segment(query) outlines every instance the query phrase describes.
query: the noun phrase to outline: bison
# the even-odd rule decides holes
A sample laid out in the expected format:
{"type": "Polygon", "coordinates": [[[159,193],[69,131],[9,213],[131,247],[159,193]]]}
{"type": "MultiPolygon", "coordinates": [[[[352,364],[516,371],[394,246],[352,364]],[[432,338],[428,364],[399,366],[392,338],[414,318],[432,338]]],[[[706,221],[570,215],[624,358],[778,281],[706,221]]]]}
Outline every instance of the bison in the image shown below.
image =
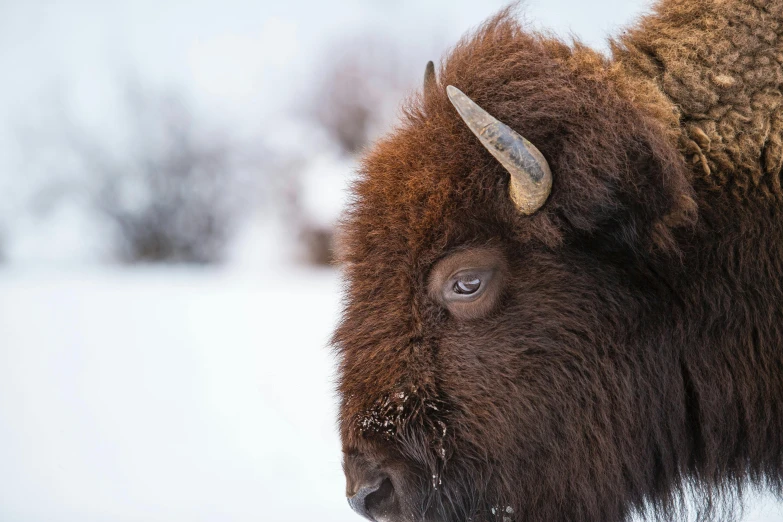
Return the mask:
{"type": "Polygon", "coordinates": [[[783,0],[663,0],[633,27],[611,41],[609,54],[527,29],[506,9],[457,44],[436,71],[428,65],[423,90],[410,96],[399,125],[365,154],[340,234],[340,254],[346,279],[344,309],[333,340],[339,363],[340,426],[349,504],[360,514],[375,522],[624,521],[638,514],[669,521],[689,513],[687,497],[696,497],[699,516],[708,519],[736,516],[747,488],[783,492],[783,94],[783,0]]]}

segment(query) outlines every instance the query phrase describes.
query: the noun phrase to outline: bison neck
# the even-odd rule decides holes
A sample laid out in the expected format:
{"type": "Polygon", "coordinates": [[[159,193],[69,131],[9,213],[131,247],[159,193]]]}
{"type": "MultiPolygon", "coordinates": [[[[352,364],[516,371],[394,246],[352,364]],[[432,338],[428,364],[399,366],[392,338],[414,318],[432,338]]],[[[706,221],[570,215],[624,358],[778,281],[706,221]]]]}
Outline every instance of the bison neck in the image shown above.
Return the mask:
{"type": "Polygon", "coordinates": [[[676,345],[682,346],[679,361],[682,378],[682,410],[687,451],[681,463],[688,473],[709,487],[732,486],[749,480],[758,484],[766,480],[779,487],[783,476],[783,303],[783,206],[760,201],[739,201],[727,192],[715,192],[704,185],[698,189],[700,212],[698,230],[683,238],[685,262],[671,283],[678,295],[672,301],[671,318],[676,345]]]}

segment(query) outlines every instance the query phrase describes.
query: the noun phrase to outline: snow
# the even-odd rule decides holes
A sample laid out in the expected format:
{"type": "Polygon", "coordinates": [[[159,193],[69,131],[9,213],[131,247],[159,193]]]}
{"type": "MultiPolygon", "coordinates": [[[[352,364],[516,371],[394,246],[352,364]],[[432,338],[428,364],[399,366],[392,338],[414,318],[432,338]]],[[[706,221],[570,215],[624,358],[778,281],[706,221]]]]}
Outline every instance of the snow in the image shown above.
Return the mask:
{"type": "Polygon", "coordinates": [[[271,270],[256,276],[236,276],[218,272],[149,269],[138,272],[113,271],[52,276],[17,272],[0,274],[0,519],[5,522],[39,520],[58,521],[146,521],[343,520],[352,516],[344,499],[340,446],[335,428],[335,403],[332,382],[332,360],[327,344],[338,307],[338,285],[335,273],[271,270]]]}
{"type": "MultiPolygon", "coordinates": [[[[258,272],[152,268],[54,273],[7,270],[0,275],[0,521],[94,522],[103,521],[131,522],[358,521],[345,502],[340,447],[335,425],[334,362],[327,344],[339,311],[339,277],[332,271],[308,271],[272,266],[258,272]]],[[[783,521],[783,506],[767,499],[753,503],[747,522],[783,521]]]]}

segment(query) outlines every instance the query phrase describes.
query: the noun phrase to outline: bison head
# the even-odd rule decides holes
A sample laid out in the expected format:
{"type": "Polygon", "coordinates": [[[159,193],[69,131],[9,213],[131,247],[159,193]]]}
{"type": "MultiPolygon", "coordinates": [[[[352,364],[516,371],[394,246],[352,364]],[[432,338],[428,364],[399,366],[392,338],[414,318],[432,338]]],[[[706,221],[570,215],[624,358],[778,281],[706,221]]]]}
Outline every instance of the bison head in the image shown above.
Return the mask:
{"type": "Polygon", "coordinates": [[[409,101],[402,124],[373,147],[364,160],[342,231],[341,248],[347,285],[344,315],[333,340],[339,357],[340,426],[349,501],[357,512],[375,521],[618,521],[647,501],[665,499],[682,470],[680,456],[689,449],[687,381],[682,379],[672,325],[678,299],[659,272],[676,265],[678,227],[691,221],[693,202],[686,168],[672,138],[675,115],[655,87],[629,74],[621,65],[577,44],[569,45],[527,32],[504,13],[461,42],[444,62],[436,81],[430,70],[423,92],[409,101]],[[551,195],[545,178],[551,176],[551,195]]]}

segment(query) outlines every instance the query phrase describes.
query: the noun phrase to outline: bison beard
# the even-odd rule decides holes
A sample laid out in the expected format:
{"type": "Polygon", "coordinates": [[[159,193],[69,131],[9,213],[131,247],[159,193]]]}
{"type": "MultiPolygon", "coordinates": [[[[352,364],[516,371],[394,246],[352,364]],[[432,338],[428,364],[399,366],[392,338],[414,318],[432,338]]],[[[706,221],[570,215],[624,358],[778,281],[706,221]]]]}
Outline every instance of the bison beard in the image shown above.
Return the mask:
{"type": "Polygon", "coordinates": [[[347,283],[344,315],[333,339],[340,362],[340,420],[348,495],[355,510],[376,521],[623,521],[639,511],[667,521],[684,515],[683,493],[695,492],[703,520],[733,515],[748,485],[780,493],[783,486],[783,160],[783,1],[663,0],[653,13],[613,43],[611,60],[578,43],[569,44],[525,30],[505,11],[456,46],[437,73],[428,68],[424,89],[407,103],[404,121],[366,155],[341,234],[341,258],[347,283]],[[538,148],[552,170],[552,193],[534,213],[522,212],[508,192],[512,175],[468,128],[446,94],[450,84],[538,148]]]}

